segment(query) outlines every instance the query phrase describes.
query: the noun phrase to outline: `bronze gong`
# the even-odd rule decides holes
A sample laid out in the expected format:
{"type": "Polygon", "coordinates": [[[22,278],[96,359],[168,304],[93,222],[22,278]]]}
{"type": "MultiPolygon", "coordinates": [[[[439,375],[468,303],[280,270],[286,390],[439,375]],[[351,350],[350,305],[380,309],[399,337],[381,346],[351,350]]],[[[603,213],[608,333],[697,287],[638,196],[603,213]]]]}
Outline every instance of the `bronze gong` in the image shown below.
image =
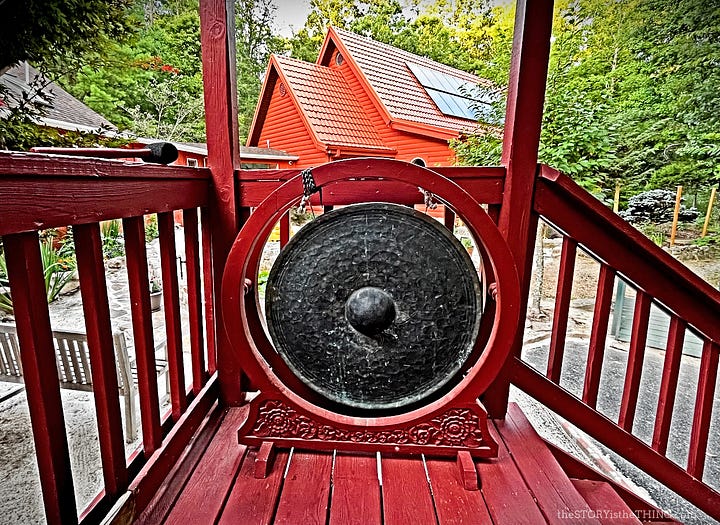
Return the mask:
{"type": "Polygon", "coordinates": [[[398,410],[436,397],[452,386],[471,353],[477,336],[480,319],[480,284],[477,271],[462,244],[439,222],[410,208],[393,204],[371,203],[349,206],[324,214],[301,229],[277,257],[268,278],[266,292],[266,316],[268,328],[276,350],[292,372],[315,392],[335,403],[351,409],[398,410]]]}

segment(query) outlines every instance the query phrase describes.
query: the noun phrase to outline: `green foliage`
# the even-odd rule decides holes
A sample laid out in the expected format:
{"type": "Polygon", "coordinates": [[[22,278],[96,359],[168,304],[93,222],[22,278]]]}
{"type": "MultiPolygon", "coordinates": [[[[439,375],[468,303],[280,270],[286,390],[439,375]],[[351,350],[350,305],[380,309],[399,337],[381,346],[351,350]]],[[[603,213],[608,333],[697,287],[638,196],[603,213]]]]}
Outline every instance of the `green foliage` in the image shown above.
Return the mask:
{"type": "Polygon", "coordinates": [[[125,252],[124,242],[120,234],[120,220],[101,221],[101,234],[103,258],[108,259],[123,256],[125,252]]]}
{"type": "Polygon", "coordinates": [[[147,216],[145,223],[145,239],[146,243],[150,243],[155,239],[159,237],[158,222],[156,213],[152,215],[147,216]]]}
{"type": "MultiPolygon", "coordinates": [[[[47,238],[40,241],[40,251],[46,295],[48,303],[55,301],[59,295],[75,275],[76,264],[74,252],[71,248],[63,247],[56,249],[53,245],[53,238],[47,238]]],[[[0,310],[13,314],[13,307],[7,274],[7,267],[4,252],[0,257],[0,310]]]]}

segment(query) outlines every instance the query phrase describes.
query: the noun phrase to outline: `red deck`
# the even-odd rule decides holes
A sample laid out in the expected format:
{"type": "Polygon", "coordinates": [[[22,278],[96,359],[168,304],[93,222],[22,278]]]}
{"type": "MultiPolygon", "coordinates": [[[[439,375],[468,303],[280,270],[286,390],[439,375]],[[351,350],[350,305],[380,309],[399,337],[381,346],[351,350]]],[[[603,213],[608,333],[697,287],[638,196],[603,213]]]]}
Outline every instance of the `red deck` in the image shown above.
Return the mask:
{"type": "Polygon", "coordinates": [[[609,483],[596,480],[575,479],[562,468],[550,448],[538,435],[517,406],[511,405],[507,419],[491,423],[491,432],[500,445],[499,458],[491,460],[475,460],[474,466],[481,484],[480,490],[465,490],[458,463],[450,459],[381,456],[359,454],[280,450],[270,464],[267,478],[257,478],[259,449],[237,444],[236,430],[246,416],[246,408],[230,408],[220,421],[208,425],[198,437],[198,441],[209,440],[201,457],[186,457],[172,478],[166,480],[156,498],[135,523],[187,524],[191,523],[250,524],[272,523],[391,524],[505,523],[509,524],[570,523],[642,523],[609,483]]]}

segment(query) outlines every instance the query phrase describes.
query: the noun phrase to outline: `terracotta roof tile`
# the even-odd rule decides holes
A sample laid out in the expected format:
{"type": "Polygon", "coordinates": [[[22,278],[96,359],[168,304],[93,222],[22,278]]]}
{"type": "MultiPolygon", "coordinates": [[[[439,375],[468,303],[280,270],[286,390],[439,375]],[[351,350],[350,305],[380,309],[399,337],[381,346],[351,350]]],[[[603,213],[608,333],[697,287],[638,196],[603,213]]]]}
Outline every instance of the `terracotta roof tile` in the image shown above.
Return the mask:
{"type": "Polygon", "coordinates": [[[445,115],[438,109],[427,93],[407,66],[408,61],[461,79],[473,84],[489,82],[471,74],[397,48],[354,33],[333,27],[332,31],[336,33],[345,47],[393,118],[444,128],[455,131],[465,131],[477,128],[477,123],[471,120],[445,115]]]}
{"type": "Polygon", "coordinates": [[[328,145],[367,148],[381,148],[385,147],[379,135],[357,100],[341,73],[327,67],[283,56],[275,56],[276,61],[291,90],[321,142],[328,145]]]}

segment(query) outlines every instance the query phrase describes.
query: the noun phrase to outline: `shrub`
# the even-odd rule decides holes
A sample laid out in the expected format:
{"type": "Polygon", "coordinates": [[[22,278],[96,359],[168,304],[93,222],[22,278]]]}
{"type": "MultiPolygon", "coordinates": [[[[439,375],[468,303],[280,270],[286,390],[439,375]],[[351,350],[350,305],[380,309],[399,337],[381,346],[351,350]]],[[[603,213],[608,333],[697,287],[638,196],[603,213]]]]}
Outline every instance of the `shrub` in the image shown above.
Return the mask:
{"type": "MultiPolygon", "coordinates": [[[[657,223],[669,222],[673,220],[673,214],[675,205],[676,195],[673,191],[656,189],[644,192],[634,196],[629,199],[627,209],[619,213],[620,216],[632,223],[644,223],[648,222],[657,223]]],[[[682,204],[679,213],[679,221],[684,222],[690,222],[696,220],[699,214],[698,210],[693,207],[687,208],[682,204]]]]}

